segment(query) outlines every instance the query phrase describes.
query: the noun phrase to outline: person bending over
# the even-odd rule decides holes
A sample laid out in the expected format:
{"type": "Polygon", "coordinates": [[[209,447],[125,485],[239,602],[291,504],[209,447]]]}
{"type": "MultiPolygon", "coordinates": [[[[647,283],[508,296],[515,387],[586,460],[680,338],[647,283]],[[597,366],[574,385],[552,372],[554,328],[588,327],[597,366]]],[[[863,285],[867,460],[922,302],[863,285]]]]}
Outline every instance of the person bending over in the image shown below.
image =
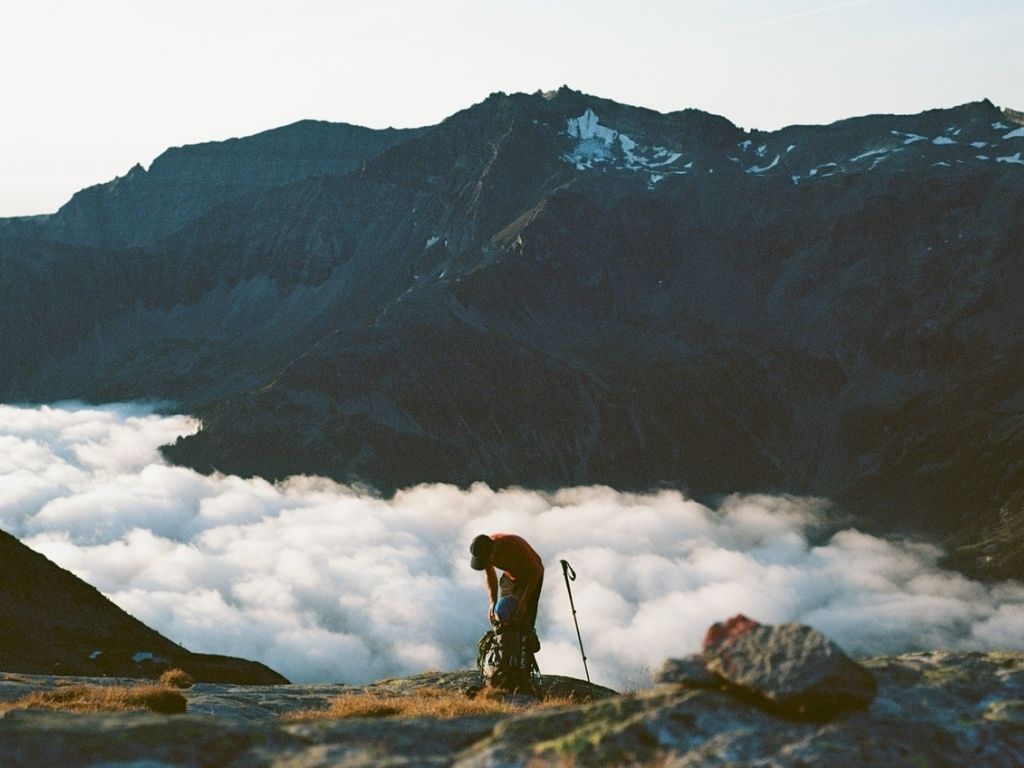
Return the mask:
{"type": "Polygon", "coordinates": [[[540,647],[535,628],[540,594],[543,582],[544,568],[541,558],[525,539],[517,535],[505,533],[475,536],[470,547],[472,569],[485,571],[489,602],[488,617],[492,624],[497,622],[495,608],[499,597],[515,597],[518,608],[512,619],[517,622],[526,637],[529,650],[536,653],[540,647]],[[500,580],[495,569],[502,570],[500,580]]]}

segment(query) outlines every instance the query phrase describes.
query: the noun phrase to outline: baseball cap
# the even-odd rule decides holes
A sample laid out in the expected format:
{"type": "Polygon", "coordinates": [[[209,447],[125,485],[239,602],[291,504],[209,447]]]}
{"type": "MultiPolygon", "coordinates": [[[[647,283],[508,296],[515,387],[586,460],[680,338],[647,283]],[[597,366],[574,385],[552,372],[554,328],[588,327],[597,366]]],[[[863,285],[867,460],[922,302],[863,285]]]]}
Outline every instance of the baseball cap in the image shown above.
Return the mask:
{"type": "Polygon", "coordinates": [[[487,566],[493,547],[493,541],[486,535],[479,535],[473,539],[470,548],[471,556],[472,554],[470,565],[475,570],[484,570],[487,566]]]}

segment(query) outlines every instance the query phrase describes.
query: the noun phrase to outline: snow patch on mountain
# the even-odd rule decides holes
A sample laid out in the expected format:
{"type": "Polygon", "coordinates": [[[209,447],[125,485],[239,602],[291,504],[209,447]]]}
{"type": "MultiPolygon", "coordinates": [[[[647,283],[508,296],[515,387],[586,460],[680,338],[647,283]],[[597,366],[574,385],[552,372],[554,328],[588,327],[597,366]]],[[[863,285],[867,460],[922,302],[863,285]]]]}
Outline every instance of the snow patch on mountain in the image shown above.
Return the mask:
{"type": "Polygon", "coordinates": [[[852,162],[857,162],[866,158],[882,154],[887,154],[890,150],[886,148],[881,148],[877,149],[869,150],[849,159],[852,162]]]}
{"type": "Polygon", "coordinates": [[[911,144],[918,141],[928,141],[927,137],[918,134],[901,132],[892,129],[891,134],[903,139],[903,145],[911,144]]]}
{"type": "Polygon", "coordinates": [[[997,162],[1003,163],[1016,164],[1024,165],[1024,159],[1022,159],[1022,152],[1018,152],[1011,156],[1005,156],[997,158],[997,162]]]}
{"type": "Polygon", "coordinates": [[[829,162],[811,169],[808,174],[808,177],[814,177],[825,178],[837,174],[842,170],[838,164],[834,162],[829,162]]]}
{"type": "Polygon", "coordinates": [[[601,124],[600,119],[590,107],[582,115],[567,120],[566,135],[578,141],[572,151],[563,155],[564,160],[576,166],[578,170],[592,169],[597,164],[605,163],[614,168],[646,173],[652,169],[659,169],[658,174],[652,174],[649,181],[650,188],[668,173],[680,174],[686,170],[669,170],[666,166],[671,166],[682,157],[682,153],[662,146],[649,147],[641,144],[628,135],[608,126],[601,124]]]}
{"type": "Polygon", "coordinates": [[[592,167],[594,162],[602,162],[612,159],[612,145],[617,135],[616,131],[607,127],[600,125],[599,119],[592,109],[588,108],[580,117],[567,120],[567,134],[571,137],[579,140],[572,154],[565,155],[565,159],[575,164],[578,169],[582,170],[592,167]]]}
{"type": "Polygon", "coordinates": [[[875,157],[871,165],[868,170],[873,170],[879,165],[892,157],[892,155],[900,152],[905,151],[902,149],[896,149],[889,153],[885,154],[875,157]]]}
{"type": "Polygon", "coordinates": [[[598,139],[607,144],[611,144],[617,134],[615,130],[600,125],[599,118],[589,107],[580,117],[569,119],[567,131],[570,136],[584,141],[594,139],[598,139]]]}
{"type": "Polygon", "coordinates": [[[746,169],[746,173],[750,173],[757,174],[765,172],[775,167],[779,162],[781,156],[777,155],[768,165],[762,166],[752,166],[746,169]]]}
{"type": "MultiPolygon", "coordinates": [[[[661,160],[657,160],[656,162],[646,161],[646,167],[650,168],[663,166],[672,164],[682,156],[682,153],[676,152],[668,153],[666,149],[666,153],[668,154],[667,159],[661,160]]],[[[659,153],[656,151],[655,156],[656,159],[660,157],[659,153]]],[[[686,166],[687,167],[691,167],[692,162],[686,166]]]]}
{"type": "MultiPolygon", "coordinates": [[[[648,189],[652,189],[667,176],[684,174],[694,165],[692,160],[684,167],[680,161],[684,153],[664,146],[645,146],[639,136],[631,136],[603,123],[593,108],[587,108],[580,116],[567,119],[565,135],[575,140],[575,146],[561,157],[581,171],[600,167],[604,170],[630,171],[644,174],[648,189]]],[[[913,150],[923,150],[927,147],[953,147],[962,144],[978,150],[992,146],[988,136],[973,136],[961,126],[949,125],[938,136],[893,129],[888,131],[895,140],[880,137],[852,157],[818,165],[809,169],[804,175],[796,174],[789,175],[794,184],[813,178],[822,178],[850,171],[872,171],[901,152],[909,145],[919,145],[913,150]]],[[[787,164],[793,164],[790,155],[797,147],[789,143],[785,148],[772,150],[770,141],[757,144],[749,138],[736,143],[736,154],[726,156],[746,173],[756,175],[766,173],[780,165],[782,154],[787,154],[787,164]],[[753,157],[742,157],[749,152],[753,157]]],[[[991,128],[1003,132],[1003,139],[1024,138],[1024,127],[1009,126],[1003,123],[993,123],[991,128]]],[[[1008,155],[998,159],[1003,163],[1024,164],[1016,155],[1008,155]]],[[[946,167],[947,161],[931,157],[933,167],[946,167]]],[[[962,164],[964,159],[956,159],[956,164],[962,164]]],[[[984,156],[976,155],[975,159],[982,160],[984,156]]]]}

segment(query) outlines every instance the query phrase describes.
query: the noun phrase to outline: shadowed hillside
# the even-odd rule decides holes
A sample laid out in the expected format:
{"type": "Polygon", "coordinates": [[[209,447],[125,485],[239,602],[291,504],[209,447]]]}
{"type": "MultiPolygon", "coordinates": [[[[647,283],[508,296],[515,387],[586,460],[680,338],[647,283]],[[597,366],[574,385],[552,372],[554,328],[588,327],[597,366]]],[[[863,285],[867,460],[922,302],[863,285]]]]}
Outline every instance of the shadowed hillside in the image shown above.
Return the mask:
{"type": "Polygon", "coordinates": [[[0,671],[44,674],[138,677],[156,677],[168,668],[178,667],[187,671],[198,681],[266,685],[287,682],[282,676],[260,663],[225,656],[193,653],[169,640],[120,609],[94,588],[22,544],[8,533],[0,532],[0,600],[3,606],[3,620],[0,624],[0,671]]]}

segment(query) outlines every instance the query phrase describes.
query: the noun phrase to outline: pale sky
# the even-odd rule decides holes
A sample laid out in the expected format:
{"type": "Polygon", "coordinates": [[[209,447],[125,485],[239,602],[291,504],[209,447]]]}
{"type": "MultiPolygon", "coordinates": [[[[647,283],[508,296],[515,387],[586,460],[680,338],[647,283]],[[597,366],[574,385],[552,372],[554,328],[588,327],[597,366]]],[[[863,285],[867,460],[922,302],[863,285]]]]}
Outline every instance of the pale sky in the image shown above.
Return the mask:
{"type": "Polygon", "coordinates": [[[988,97],[998,105],[1024,110],[1024,2],[1017,0],[592,0],[375,0],[368,2],[313,0],[178,0],[167,4],[140,0],[7,0],[0,11],[0,217],[53,212],[80,188],[124,174],[137,161],[146,166],[167,147],[247,135],[309,117],[376,127],[430,125],[496,91],[544,91],[564,84],[592,94],[663,111],[694,107],[725,116],[741,127],[771,129],[795,123],[826,123],[846,117],[879,112],[911,113],[988,97]]]}

